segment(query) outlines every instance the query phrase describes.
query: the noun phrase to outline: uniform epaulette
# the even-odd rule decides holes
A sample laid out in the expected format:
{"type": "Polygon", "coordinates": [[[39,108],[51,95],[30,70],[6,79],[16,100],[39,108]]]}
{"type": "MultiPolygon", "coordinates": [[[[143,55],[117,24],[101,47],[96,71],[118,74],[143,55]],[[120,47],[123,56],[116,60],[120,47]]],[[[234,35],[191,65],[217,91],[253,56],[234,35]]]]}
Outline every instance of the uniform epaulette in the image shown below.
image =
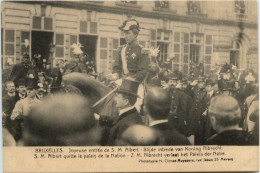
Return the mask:
{"type": "Polygon", "coordinates": [[[150,53],[150,49],[149,48],[141,47],[142,48],[141,51],[142,54],[149,54],[150,53]]]}

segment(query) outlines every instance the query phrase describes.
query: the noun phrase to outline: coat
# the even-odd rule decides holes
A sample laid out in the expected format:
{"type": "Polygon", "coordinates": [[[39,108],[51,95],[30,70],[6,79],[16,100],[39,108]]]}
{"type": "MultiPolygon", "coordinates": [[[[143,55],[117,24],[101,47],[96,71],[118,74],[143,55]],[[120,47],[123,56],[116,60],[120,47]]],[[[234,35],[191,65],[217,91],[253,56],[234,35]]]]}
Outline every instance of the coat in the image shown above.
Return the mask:
{"type": "Polygon", "coordinates": [[[6,115],[2,117],[3,128],[4,126],[8,131],[12,133],[12,126],[13,128],[12,122],[10,118],[11,115],[17,101],[18,101],[18,97],[16,95],[14,96],[9,96],[7,93],[2,99],[2,110],[5,114],[6,115]]]}
{"type": "Polygon", "coordinates": [[[200,128],[200,126],[199,122],[202,115],[207,108],[207,106],[208,102],[206,93],[205,89],[194,88],[193,92],[194,94],[193,103],[191,107],[191,111],[190,120],[189,127],[191,134],[197,134],[200,128]]]}
{"type": "Polygon", "coordinates": [[[228,131],[224,131],[218,134],[214,135],[207,140],[205,144],[206,145],[246,145],[246,141],[247,133],[245,131],[239,130],[226,130],[228,131]]]}
{"type": "Polygon", "coordinates": [[[131,45],[133,46],[125,45],[121,46],[118,51],[118,55],[115,59],[114,65],[113,68],[113,73],[116,73],[120,76],[118,77],[122,77],[123,73],[122,57],[121,54],[123,48],[126,47],[126,56],[127,66],[129,73],[129,75],[138,81],[143,81],[148,71],[149,63],[150,62],[147,54],[146,54],[142,51],[142,47],[138,44],[131,45]]]}
{"type": "Polygon", "coordinates": [[[129,127],[132,125],[137,124],[142,124],[142,121],[141,116],[140,116],[135,108],[134,108],[130,110],[115,118],[116,119],[111,119],[110,117],[106,116],[101,116],[99,120],[99,122],[101,125],[110,127],[110,128],[107,141],[107,145],[110,146],[114,146],[117,139],[119,139],[124,131],[129,127]]]}
{"type": "Polygon", "coordinates": [[[18,81],[21,79],[25,79],[26,81],[28,73],[32,73],[34,78],[38,80],[38,75],[37,70],[34,66],[30,65],[27,66],[29,67],[25,67],[25,65],[21,63],[17,64],[16,63],[13,67],[12,71],[10,75],[10,80],[14,82],[15,86],[18,86],[18,81]]]}
{"type": "Polygon", "coordinates": [[[191,145],[189,141],[185,136],[181,134],[173,127],[168,123],[166,122],[167,123],[163,123],[157,124],[151,127],[152,128],[156,130],[159,134],[159,145],[163,146],[172,145],[191,145]]]}
{"type": "Polygon", "coordinates": [[[181,133],[187,136],[191,135],[190,134],[190,132],[188,128],[188,123],[190,122],[189,118],[190,119],[191,112],[192,98],[183,92],[177,89],[172,89],[171,91],[170,89],[171,101],[171,110],[169,118],[169,121],[173,124],[174,124],[176,129],[181,133]]]}

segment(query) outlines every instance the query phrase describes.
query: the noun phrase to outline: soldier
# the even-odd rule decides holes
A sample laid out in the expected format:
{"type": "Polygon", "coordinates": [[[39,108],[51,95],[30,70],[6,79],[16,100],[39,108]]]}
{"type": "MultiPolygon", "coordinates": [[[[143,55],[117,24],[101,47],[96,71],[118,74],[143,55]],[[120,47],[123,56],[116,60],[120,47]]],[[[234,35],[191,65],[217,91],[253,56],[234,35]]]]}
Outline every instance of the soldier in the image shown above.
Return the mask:
{"type": "Polygon", "coordinates": [[[132,19],[130,20],[126,20],[119,28],[124,34],[126,42],[126,45],[121,46],[119,49],[119,54],[115,61],[113,69],[113,73],[107,76],[109,79],[113,81],[118,79],[125,75],[126,75],[130,76],[138,81],[143,81],[147,73],[147,70],[149,66],[149,63],[148,52],[146,52],[138,42],[137,38],[140,30],[139,24],[136,20],[132,19]]]}
{"type": "Polygon", "coordinates": [[[199,139],[199,130],[201,129],[200,126],[200,119],[202,115],[206,109],[207,108],[206,91],[204,87],[205,87],[204,77],[199,77],[197,86],[194,87],[193,92],[194,97],[193,100],[194,100],[193,103],[191,110],[192,110],[191,112],[193,113],[190,120],[190,128],[189,126],[192,135],[195,135],[195,144],[201,144],[201,139],[199,139]]]}
{"type": "Polygon", "coordinates": [[[80,42],[79,44],[74,44],[71,46],[75,49],[73,51],[74,57],[73,61],[70,62],[65,65],[64,70],[64,75],[68,74],[73,72],[86,73],[86,68],[84,64],[82,63],[81,62],[81,58],[83,55],[83,53],[80,47],[81,47],[81,46],[80,42]]]}
{"type": "Polygon", "coordinates": [[[187,124],[188,118],[190,114],[191,100],[192,100],[191,97],[186,94],[178,88],[176,88],[177,85],[181,85],[182,84],[177,84],[178,76],[177,78],[176,74],[172,74],[168,75],[169,80],[168,85],[169,83],[169,87],[168,89],[171,99],[170,113],[169,120],[170,123],[174,124],[175,128],[181,133],[187,136],[190,136],[190,133],[188,129],[187,124]]]}

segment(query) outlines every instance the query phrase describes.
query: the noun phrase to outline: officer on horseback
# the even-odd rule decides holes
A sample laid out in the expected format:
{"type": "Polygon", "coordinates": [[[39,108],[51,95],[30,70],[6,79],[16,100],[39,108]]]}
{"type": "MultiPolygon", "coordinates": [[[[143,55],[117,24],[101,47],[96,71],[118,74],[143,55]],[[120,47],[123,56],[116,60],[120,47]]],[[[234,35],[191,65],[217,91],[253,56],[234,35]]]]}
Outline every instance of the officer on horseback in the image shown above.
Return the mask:
{"type": "Polygon", "coordinates": [[[139,24],[136,20],[132,19],[131,20],[127,20],[123,23],[124,24],[118,28],[122,31],[123,31],[126,43],[126,44],[119,47],[119,52],[117,57],[116,58],[113,68],[113,73],[107,76],[110,80],[114,81],[126,75],[131,77],[140,82],[142,82],[147,74],[147,70],[149,65],[149,61],[148,54],[138,42],[137,38],[140,30],[139,24]]]}

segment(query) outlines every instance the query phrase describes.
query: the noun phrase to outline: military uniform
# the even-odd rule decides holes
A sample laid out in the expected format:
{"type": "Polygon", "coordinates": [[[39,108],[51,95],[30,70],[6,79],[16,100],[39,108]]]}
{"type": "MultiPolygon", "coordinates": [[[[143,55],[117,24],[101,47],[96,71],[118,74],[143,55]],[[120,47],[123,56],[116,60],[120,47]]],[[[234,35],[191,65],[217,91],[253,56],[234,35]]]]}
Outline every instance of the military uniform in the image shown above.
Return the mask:
{"type": "Polygon", "coordinates": [[[196,134],[198,132],[199,128],[199,123],[200,117],[206,109],[207,108],[206,91],[204,88],[201,88],[195,87],[193,91],[194,99],[193,97],[192,113],[193,115],[191,116],[190,123],[190,129],[192,134],[196,134]]]}
{"type": "Polygon", "coordinates": [[[118,77],[122,77],[122,75],[129,75],[139,81],[141,81],[145,78],[149,64],[149,60],[148,55],[143,49],[141,45],[140,46],[137,42],[132,45],[129,45],[127,44],[120,47],[119,50],[118,56],[115,61],[113,69],[113,73],[116,73],[120,76],[118,77]],[[125,54],[127,66],[128,73],[124,71],[123,64],[122,55],[122,51],[126,53],[125,54]]]}
{"type": "Polygon", "coordinates": [[[115,60],[115,62],[113,68],[113,74],[117,74],[120,79],[123,75],[127,75],[130,76],[138,81],[143,81],[148,71],[149,64],[149,60],[148,55],[149,52],[140,45],[139,44],[137,40],[138,33],[140,30],[139,24],[136,20],[133,19],[124,21],[123,25],[119,27],[120,30],[124,32],[126,36],[126,40],[127,44],[120,47],[119,48],[118,55],[115,60]],[[131,34],[128,33],[130,32],[131,34]]]}
{"type": "Polygon", "coordinates": [[[178,89],[174,88],[173,88],[171,89],[170,90],[171,102],[170,113],[169,122],[174,125],[175,128],[181,133],[187,136],[190,136],[190,129],[189,131],[188,126],[187,122],[189,122],[189,118],[191,114],[190,110],[191,106],[191,97],[186,94],[178,89]]]}

